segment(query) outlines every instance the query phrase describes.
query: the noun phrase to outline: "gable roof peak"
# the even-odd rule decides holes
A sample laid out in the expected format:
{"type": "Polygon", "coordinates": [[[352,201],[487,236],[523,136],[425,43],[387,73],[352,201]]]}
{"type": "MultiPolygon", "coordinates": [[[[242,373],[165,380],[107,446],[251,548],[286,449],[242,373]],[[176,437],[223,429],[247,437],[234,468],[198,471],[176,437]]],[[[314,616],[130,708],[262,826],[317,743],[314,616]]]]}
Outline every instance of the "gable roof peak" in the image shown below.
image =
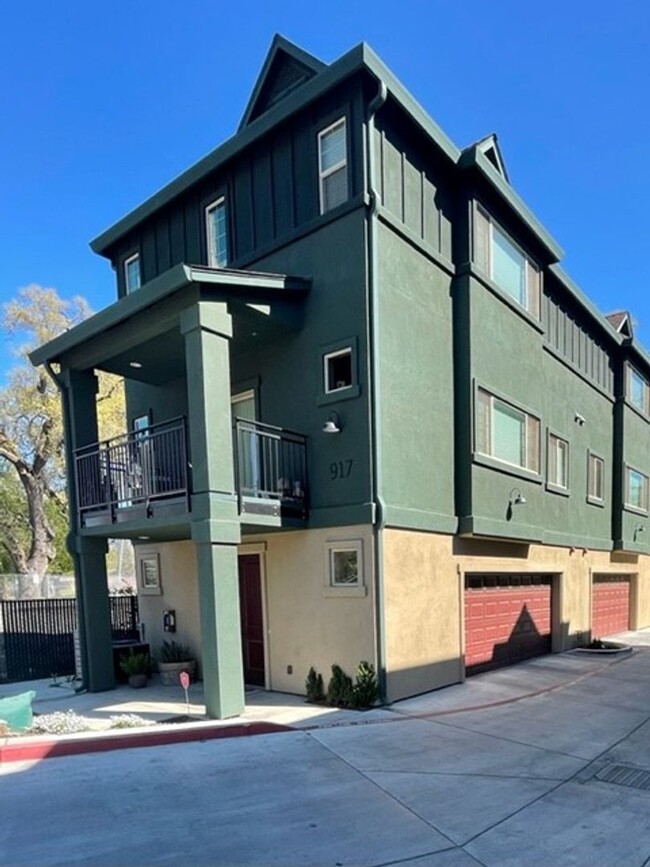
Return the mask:
{"type": "Polygon", "coordinates": [[[239,132],[292,92],[326,68],[325,64],[276,32],[272,41],[241,120],[238,128],[239,132]]]}
{"type": "Polygon", "coordinates": [[[633,330],[631,317],[628,311],[617,311],[606,315],[606,318],[615,330],[620,334],[625,337],[633,338],[633,330]]]}

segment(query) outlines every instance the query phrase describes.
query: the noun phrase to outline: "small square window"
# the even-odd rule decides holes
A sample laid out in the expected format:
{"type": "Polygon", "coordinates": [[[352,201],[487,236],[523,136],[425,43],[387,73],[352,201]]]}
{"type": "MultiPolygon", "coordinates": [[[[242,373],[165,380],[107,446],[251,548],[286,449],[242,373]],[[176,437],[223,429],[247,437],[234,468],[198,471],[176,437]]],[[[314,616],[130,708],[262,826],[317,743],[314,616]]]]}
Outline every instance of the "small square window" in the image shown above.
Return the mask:
{"type": "Polygon", "coordinates": [[[141,284],[140,255],[137,253],[127,258],[124,262],[124,274],[126,293],[129,294],[140,288],[141,284]]]}
{"type": "Polygon", "coordinates": [[[331,353],[327,353],[324,357],[324,366],[325,392],[329,393],[349,388],[353,384],[352,367],[352,351],[350,347],[345,348],[331,353]]]}
{"type": "Polygon", "coordinates": [[[328,541],[325,546],[325,595],[336,596],[340,595],[357,596],[362,596],[366,594],[363,569],[363,544],[361,540],[328,541]]]}

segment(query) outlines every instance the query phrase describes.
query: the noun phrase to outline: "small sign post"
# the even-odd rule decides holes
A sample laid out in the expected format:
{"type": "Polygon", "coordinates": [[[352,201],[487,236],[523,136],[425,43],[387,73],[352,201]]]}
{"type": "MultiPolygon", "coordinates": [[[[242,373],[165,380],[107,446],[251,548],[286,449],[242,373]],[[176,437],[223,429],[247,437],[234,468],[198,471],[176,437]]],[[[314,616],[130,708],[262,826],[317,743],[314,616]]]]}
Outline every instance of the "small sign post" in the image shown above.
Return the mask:
{"type": "Polygon", "coordinates": [[[187,671],[182,671],[179,675],[179,679],[181,687],[185,690],[186,706],[186,713],[189,719],[190,714],[189,711],[189,691],[190,677],[187,671]]]}

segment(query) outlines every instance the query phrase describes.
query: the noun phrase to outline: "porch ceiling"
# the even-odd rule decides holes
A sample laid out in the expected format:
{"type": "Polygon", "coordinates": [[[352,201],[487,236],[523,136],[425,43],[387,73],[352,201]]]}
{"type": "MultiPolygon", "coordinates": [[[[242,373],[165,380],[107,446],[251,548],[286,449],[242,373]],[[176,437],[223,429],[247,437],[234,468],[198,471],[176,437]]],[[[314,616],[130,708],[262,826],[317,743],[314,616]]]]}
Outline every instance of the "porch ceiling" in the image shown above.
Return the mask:
{"type": "Polygon", "coordinates": [[[300,328],[303,300],[310,287],[310,280],[283,275],[182,265],[177,265],[162,275],[31,353],[32,364],[57,363],[65,368],[86,369],[98,368],[133,379],[159,384],[185,374],[184,342],[179,330],[180,316],[183,310],[201,301],[226,302],[233,317],[233,339],[242,349],[250,342],[274,339],[285,330],[300,328]]]}

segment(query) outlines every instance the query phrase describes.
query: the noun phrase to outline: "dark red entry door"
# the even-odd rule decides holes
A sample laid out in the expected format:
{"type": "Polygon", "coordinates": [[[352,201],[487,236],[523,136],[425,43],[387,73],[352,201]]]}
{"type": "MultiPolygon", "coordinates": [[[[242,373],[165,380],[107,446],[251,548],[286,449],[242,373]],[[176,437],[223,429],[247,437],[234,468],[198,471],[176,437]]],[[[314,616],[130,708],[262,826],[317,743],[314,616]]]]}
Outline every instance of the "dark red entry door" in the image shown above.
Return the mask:
{"type": "Polygon", "coordinates": [[[259,555],[240,555],[238,559],[240,607],[244,679],[246,684],[265,686],[263,613],[260,560],[259,555]]]}

